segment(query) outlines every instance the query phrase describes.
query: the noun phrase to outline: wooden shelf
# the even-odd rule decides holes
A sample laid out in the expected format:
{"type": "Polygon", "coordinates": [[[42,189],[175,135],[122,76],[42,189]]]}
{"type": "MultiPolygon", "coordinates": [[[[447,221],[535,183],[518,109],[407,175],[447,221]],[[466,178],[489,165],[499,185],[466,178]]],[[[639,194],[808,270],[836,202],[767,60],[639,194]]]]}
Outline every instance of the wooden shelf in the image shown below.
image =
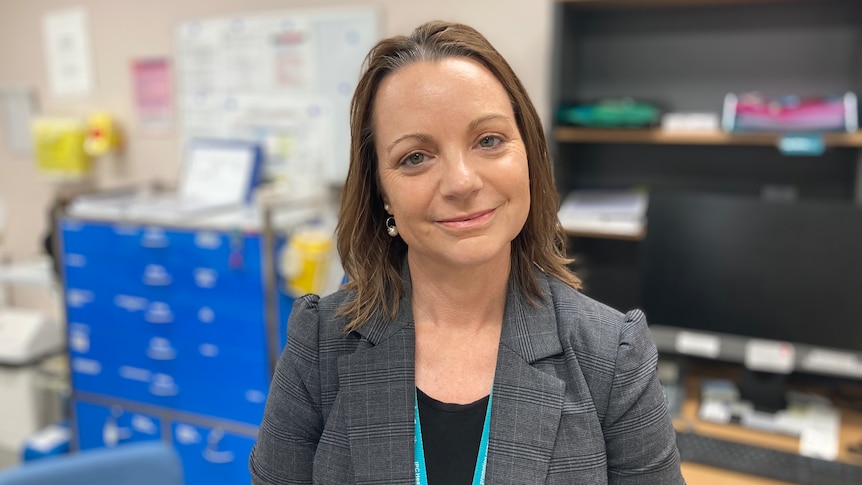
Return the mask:
{"type": "MultiPolygon", "coordinates": [[[[564,143],[604,143],[645,144],[688,145],[726,145],[749,146],[776,146],[781,135],[769,133],[730,134],[721,131],[697,133],[668,132],[657,129],[600,129],[569,127],[557,127],[554,131],[554,137],[556,141],[564,143]]],[[[829,133],[822,136],[827,147],[862,147],[862,130],[852,133],[829,133]]]]}
{"type": "Polygon", "coordinates": [[[566,230],[567,235],[574,237],[598,239],[605,239],[629,241],[642,241],[645,239],[646,235],[645,231],[639,234],[634,235],[597,232],[591,232],[570,230],[566,230]]]}
{"type": "Polygon", "coordinates": [[[614,229],[613,227],[605,228],[598,226],[578,228],[564,228],[565,232],[572,237],[594,238],[601,239],[610,239],[630,241],[643,241],[646,236],[646,225],[644,224],[634,231],[628,228],[625,230],[614,229]]]}

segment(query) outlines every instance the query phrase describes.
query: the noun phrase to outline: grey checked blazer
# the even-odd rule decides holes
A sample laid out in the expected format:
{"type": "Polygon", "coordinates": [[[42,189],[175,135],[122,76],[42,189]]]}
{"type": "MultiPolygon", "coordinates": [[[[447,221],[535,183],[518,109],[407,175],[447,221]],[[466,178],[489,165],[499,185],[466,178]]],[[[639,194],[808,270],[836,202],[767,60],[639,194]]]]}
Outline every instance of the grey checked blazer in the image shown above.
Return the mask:
{"type": "MultiPolygon", "coordinates": [[[[530,305],[510,283],[496,368],[486,480],[489,485],[516,484],[651,484],[670,485],[683,483],[675,437],[656,372],[656,350],[640,310],[625,315],[592,300],[537,270],[545,301],[537,306],[530,305]]],[[[413,484],[414,332],[409,283],[395,321],[373,320],[351,334],[343,333],[344,320],[334,314],[347,295],[343,291],[321,299],[311,294],[296,301],[288,326],[290,339],[275,372],[258,438],[249,460],[253,484],[413,484]]]]}

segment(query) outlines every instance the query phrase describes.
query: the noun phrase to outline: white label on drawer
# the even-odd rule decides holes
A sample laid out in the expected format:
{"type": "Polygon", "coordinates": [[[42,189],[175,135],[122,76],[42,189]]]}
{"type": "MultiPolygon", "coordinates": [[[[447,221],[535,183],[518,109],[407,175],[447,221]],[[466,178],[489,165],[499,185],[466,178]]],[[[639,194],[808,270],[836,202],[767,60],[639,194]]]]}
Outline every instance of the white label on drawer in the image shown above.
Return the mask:
{"type": "Polygon", "coordinates": [[[152,302],[149,306],[146,314],[144,318],[148,322],[158,324],[173,323],[174,317],[170,307],[166,302],[152,302]]]}
{"type": "Polygon", "coordinates": [[[87,260],[85,256],[80,254],[74,253],[70,253],[65,255],[65,261],[67,266],[79,268],[85,267],[87,260]]]}
{"type": "Polygon", "coordinates": [[[266,394],[256,389],[251,389],[246,391],[245,396],[246,400],[250,402],[259,404],[264,402],[266,398],[266,394]]]}
{"type": "Polygon", "coordinates": [[[146,351],[146,355],[152,359],[157,360],[173,360],[176,356],[176,349],[173,348],[171,342],[167,339],[160,337],[154,337],[150,339],[149,346],[146,351]]]}
{"type": "Polygon", "coordinates": [[[132,428],[139,432],[146,434],[155,435],[159,429],[151,418],[139,414],[135,414],[132,418],[131,423],[132,428]]]}
{"type": "Polygon", "coordinates": [[[168,239],[163,229],[158,227],[147,227],[141,239],[141,246],[149,248],[160,248],[167,247],[169,243],[168,239]]]}
{"type": "Polygon", "coordinates": [[[175,437],[177,441],[181,444],[187,445],[192,444],[198,443],[201,441],[201,437],[197,430],[193,427],[188,425],[182,424],[177,424],[175,432],[175,437]]]}
{"type": "Polygon", "coordinates": [[[94,296],[93,292],[87,290],[73,289],[68,289],[66,293],[66,299],[68,307],[79,308],[94,300],[94,296]]]}
{"type": "Polygon", "coordinates": [[[196,268],[194,271],[194,276],[195,282],[198,287],[205,288],[209,289],[214,287],[217,280],[218,274],[215,270],[208,268],[196,268]]]}
{"type": "Polygon", "coordinates": [[[204,343],[199,346],[199,351],[202,356],[209,357],[216,357],[219,353],[219,349],[215,344],[204,343]]]}
{"type": "Polygon", "coordinates": [[[720,350],[720,339],[715,336],[685,331],[681,331],[676,335],[675,345],[676,351],[682,354],[712,358],[718,357],[720,350]]]}
{"type": "Polygon", "coordinates": [[[153,395],[165,397],[173,396],[178,394],[179,390],[172,376],[165,374],[154,374],[149,390],[153,395]]]}
{"type": "Polygon", "coordinates": [[[80,353],[86,353],[90,350],[89,327],[82,324],[71,324],[69,334],[69,346],[71,350],[80,353]]]}
{"type": "Polygon", "coordinates": [[[146,369],[129,366],[121,366],[119,369],[119,374],[122,378],[135,381],[145,382],[149,382],[151,377],[152,372],[146,369]]]}
{"type": "Polygon", "coordinates": [[[144,284],[151,286],[166,286],[171,284],[172,278],[163,265],[148,264],[144,270],[143,280],[144,284]]]}
{"type": "Polygon", "coordinates": [[[219,248],[221,244],[221,240],[218,233],[206,231],[202,231],[195,234],[195,246],[205,249],[215,249],[219,248]]]}
{"type": "Polygon", "coordinates": [[[746,343],[744,361],[746,368],[752,370],[787,374],[793,371],[794,366],[795,350],[794,346],[790,343],[755,339],[751,339],[746,343]]]}
{"type": "Polygon", "coordinates": [[[100,362],[91,359],[79,358],[74,358],[72,361],[72,367],[73,371],[81,374],[94,375],[100,375],[102,368],[100,362]]]}
{"type": "Polygon", "coordinates": [[[215,312],[211,308],[207,307],[201,307],[198,312],[198,317],[201,322],[206,323],[212,323],[215,319],[215,312]]]}
{"type": "Polygon", "coordinates": [[[144,310],[147,306],[148,302],[145,298],[121,294],[115,295],[114,302],[115,306],[131,312],[144,310]]]}

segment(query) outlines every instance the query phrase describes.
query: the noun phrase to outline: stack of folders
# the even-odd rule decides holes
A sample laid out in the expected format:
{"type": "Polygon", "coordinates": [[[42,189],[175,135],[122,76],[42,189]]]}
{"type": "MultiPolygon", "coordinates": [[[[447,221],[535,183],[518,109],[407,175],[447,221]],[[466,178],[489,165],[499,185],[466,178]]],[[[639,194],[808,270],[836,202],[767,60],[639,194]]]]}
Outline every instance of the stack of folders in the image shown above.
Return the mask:
{"type": "Polygon", "coordinates": [[[648,201],[648,193],[644,190],[633,189],[629,190],[582,189],[569,192],[562,204],[558,215],[564,229],[568,232],[574,234],[596,235],[612,237],[639,237],[644,234],[646,222],[645,218],[648,201]]]}

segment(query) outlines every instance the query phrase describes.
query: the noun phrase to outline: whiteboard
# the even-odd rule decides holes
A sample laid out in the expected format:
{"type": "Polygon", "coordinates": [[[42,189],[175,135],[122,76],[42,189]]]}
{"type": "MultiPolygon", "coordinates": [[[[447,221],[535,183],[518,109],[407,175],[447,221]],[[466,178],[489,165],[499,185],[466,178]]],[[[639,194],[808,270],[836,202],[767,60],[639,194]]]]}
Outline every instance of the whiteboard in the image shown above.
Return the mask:
{"type": "Polygon", "coordinates": [[[197,20],[181,23],[177,29],[177,103],[182,147],[195,138],[218,138],[257,141],[265,151],[262,179],[282,183],[295,193],[322,190],[328,185],[343,185],[349,161],[349,107],[365,55],[379,39],[379,13],[374,6],[332,9],[296,10],[197,20]]]}

